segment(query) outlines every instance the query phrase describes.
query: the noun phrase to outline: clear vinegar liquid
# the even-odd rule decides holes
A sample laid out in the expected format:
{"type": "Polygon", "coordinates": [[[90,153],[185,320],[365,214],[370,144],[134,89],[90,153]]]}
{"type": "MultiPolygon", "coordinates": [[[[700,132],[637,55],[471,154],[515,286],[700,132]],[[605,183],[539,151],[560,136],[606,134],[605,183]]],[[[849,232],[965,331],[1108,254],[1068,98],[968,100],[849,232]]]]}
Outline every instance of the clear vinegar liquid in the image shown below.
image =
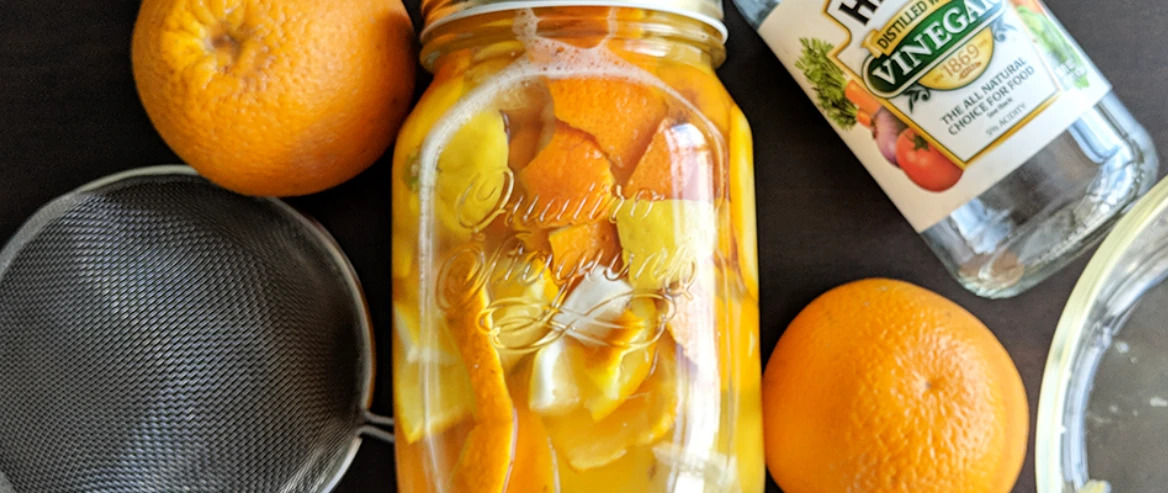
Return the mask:
{"type": "MultiPolygon", "coordinates": [[[[1155,183],[1158,160],[1151,138],[1112,91],[1062,134],[1012,173],[923,233],[926,242],[959,282],[975,294],[991,298],[1005,298],[1021,293],[1051,275],[1101,239],[1120,215],[1155,183]]],[[[735,0],[736,6],[755,29],[778,4],[780,0],[735,0]]]]}

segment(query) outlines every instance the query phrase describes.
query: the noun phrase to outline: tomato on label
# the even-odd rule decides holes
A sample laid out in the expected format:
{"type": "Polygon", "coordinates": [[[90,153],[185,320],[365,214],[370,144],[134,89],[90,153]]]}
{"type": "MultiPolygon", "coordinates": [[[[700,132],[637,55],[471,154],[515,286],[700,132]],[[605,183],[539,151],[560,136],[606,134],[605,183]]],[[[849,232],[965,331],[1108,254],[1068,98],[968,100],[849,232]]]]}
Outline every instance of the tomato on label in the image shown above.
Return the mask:
{"type": "Polygon", "coordinates": [[[963,173],[962,169],[957,166],[938,150],[934,148],[911,128],[902,131],[897,141],[896,150],[897,162],[910,180],[923,189],[935,192],[941,192],[949,189],[959,181],[963,173]]]}

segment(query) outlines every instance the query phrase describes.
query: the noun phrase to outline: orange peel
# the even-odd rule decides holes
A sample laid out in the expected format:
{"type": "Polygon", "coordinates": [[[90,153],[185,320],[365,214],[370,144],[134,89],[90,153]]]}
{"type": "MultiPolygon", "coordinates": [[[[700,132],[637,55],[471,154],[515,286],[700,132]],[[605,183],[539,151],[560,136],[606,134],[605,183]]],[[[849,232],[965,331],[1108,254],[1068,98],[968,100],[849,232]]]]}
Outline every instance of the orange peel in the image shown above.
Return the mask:
{"type": "Polygon", "coordinates": [[[454,340],[468,369],[475,398],[473,425],[467,436],[451,479],[452,491],[471,493],[479,492],[496,493],[503,490],[508,480],[515,450],[516,418],[514,405],[510,396],[500,358],[489,338],[489,333],[480,326],[480,316],[486,307],[485,296],[471,296],[465,306],[452,307],[446,311],[449,326],[454,340]]]}
{"type": "Polygon", "coordinates": [[[592,136],[618,169],[628,169],[634,165],[651,140],[653,132],[667,112],[666,102],[655,89],[627,81],[598,78],[575,78],[549,81],[556,118],[592,136]]]}
{"type": "Polygon", "coordinates": [[[572,225],[595,219],[593,211],[601,208],[611,201],[614,180],[608,160],[597,146],[586,134],[566,125],[558,124],[551,139],[529,164],[518,173],[518,179],[526,193],[526,199],[533,210],[529,222],[541,227],[572,225]]]}
{"type": "Polygon", "coordinates": [[[713,174],[718,171],[706,136],[695,125],[688,123],[675,123],[665,119],[658,128],[623,190],[625,197],[641,199],[682,199],[709,201],[713,196],[713,174]]]}

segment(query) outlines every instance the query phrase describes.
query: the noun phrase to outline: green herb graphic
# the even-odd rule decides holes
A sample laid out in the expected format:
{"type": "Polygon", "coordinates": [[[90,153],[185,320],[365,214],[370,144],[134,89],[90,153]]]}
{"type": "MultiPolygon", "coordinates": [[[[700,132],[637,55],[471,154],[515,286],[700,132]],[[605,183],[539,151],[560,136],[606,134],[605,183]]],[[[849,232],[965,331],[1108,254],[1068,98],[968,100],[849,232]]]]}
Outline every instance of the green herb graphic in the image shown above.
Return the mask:
{"type": "Polygon", "coordinates": [[[843,129],[851,129],[856,123],[857,107],[845,97],[846,78],[841,69],[829,59],[829,53],[834,49],[834,45],[822,40],[807,38],[800,38],[803,49],[802,55],[795,65],[804,75],[812,85],[817,95],[817,102],[827,118],[843,129]]]}

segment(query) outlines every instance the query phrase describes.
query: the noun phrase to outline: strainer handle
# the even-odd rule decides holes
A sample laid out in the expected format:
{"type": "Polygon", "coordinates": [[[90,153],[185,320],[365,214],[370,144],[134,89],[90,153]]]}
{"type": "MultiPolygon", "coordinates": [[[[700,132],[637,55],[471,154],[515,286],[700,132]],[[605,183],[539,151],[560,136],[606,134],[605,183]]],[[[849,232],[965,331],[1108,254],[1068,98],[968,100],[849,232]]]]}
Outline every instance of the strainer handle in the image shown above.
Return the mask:
{"type": "Polygon", "coordinates": [[[390,417],[378,415],[366,409],[363,414],[364,420],[364,424],[358,429],[358,433],[363,436],[373,438],[389,444],[394,444],[394,419],[390,417]]]}

